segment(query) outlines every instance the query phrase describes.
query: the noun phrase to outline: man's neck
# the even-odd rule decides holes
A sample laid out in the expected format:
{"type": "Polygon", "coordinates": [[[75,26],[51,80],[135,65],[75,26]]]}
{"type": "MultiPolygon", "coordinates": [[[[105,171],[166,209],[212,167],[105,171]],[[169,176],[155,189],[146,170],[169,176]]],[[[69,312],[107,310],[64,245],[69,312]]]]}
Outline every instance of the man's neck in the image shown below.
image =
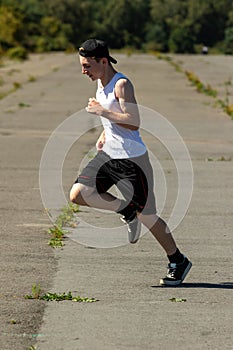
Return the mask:
{"type": "Polygon", "coordinates": [[[102,78],[100,79],[101,81],[102,86],[104,87],[111,81],[113,77],[117,72],[113,67],[109,65],[106,70],[102,78]]]}

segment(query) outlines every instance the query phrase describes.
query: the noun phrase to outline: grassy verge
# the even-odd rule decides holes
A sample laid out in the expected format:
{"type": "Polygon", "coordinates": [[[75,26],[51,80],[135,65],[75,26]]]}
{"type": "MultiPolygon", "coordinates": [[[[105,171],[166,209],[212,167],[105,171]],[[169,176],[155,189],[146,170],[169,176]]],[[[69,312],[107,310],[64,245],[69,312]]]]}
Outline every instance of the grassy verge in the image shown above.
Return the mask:
{"type": "Polygon", "coordinates": [[[196,87],[197,92],[202,93],[208,96],[210,96],[214,98],[216,98],[218,94],[218,92],[212,88],[209,84],[204,84],[193,72],[186,70],[185,73],[186,76],[191,83],[192,85],[196,87]]]}
{"type": "Polygon", "coordinates": [[[181,64],[178,64],[180,63],[174,61],[173,58],[168,55],[163,54],[155,52],[156,53],[152,53],[158,58],[156,59],[161,59],[166,61],[175,68],[176,71],[185,74],[186,77],[196,89],[197,93],[201,93],[211,97],[215,99],[215,103],[214,106],[219,107],[228,115],[233,119],[233,104],[230,103],[229,96],[229,86],[232,84],[230,79],[224,83],[226,88],[226,91],[225,98],[223,99],[216,98],[218,97],[218,91],[212,88],[210,84],[206,84],[202,82],[198,76],[194,73],[190,71],[182,69],[181,64]]]}

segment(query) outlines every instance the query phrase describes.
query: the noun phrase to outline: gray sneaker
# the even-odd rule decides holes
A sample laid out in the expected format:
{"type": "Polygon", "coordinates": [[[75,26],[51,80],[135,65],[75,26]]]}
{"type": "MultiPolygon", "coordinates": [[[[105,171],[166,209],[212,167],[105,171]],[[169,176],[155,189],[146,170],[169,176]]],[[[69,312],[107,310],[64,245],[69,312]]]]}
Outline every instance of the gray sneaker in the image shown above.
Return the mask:
{"type": "Polygon", "coordinates": [[[128,236],[129,242],[133,244],[137,242],[140,236],[141,230],[141,223],[136,214],[132,216],[130,217],[132,218],[126,219],[125,216],[121,217],[121,219],[126,225],[127,223],[128,232],[128,236]]]}

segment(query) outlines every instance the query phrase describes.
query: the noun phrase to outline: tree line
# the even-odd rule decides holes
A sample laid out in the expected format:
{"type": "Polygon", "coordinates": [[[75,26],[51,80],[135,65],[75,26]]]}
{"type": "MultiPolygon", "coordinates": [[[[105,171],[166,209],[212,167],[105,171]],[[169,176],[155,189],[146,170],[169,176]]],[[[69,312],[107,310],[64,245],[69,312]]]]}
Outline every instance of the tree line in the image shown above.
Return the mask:
{"type": "Polygon", "coordinates": [[[233,0],[227,0],[90,0],[0,0],[0,54],[10,50],[23,50],[31,52],[44,52],[60,50],[67,50],[79,47],[82,42],[88,38],[95,37],[109,41],[110,48],[115,49],[127,48],[146,51],[155,50],[163,52],[186,53],[200,52],[201,46],[205,45],[216,52],[228,54],[233,54],[233,0]]]}

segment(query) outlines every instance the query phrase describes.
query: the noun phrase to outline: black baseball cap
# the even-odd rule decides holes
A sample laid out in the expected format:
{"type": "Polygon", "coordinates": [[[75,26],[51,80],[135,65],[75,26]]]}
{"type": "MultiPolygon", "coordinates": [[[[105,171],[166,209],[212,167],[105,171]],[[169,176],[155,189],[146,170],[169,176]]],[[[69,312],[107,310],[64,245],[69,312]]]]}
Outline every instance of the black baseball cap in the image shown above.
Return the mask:
{"type": "Polygon", "coordinates": [[[89,57],[102,58],[104,57],[109,59],[109,61],[115,64],[117,63],[117,60],[112,57],[109,55],[109,51],[107,43],[105,41],[94,39],[89,39],[83,43],[79,49],[79,55],[83,56],[84,57],[89,57]]]}

